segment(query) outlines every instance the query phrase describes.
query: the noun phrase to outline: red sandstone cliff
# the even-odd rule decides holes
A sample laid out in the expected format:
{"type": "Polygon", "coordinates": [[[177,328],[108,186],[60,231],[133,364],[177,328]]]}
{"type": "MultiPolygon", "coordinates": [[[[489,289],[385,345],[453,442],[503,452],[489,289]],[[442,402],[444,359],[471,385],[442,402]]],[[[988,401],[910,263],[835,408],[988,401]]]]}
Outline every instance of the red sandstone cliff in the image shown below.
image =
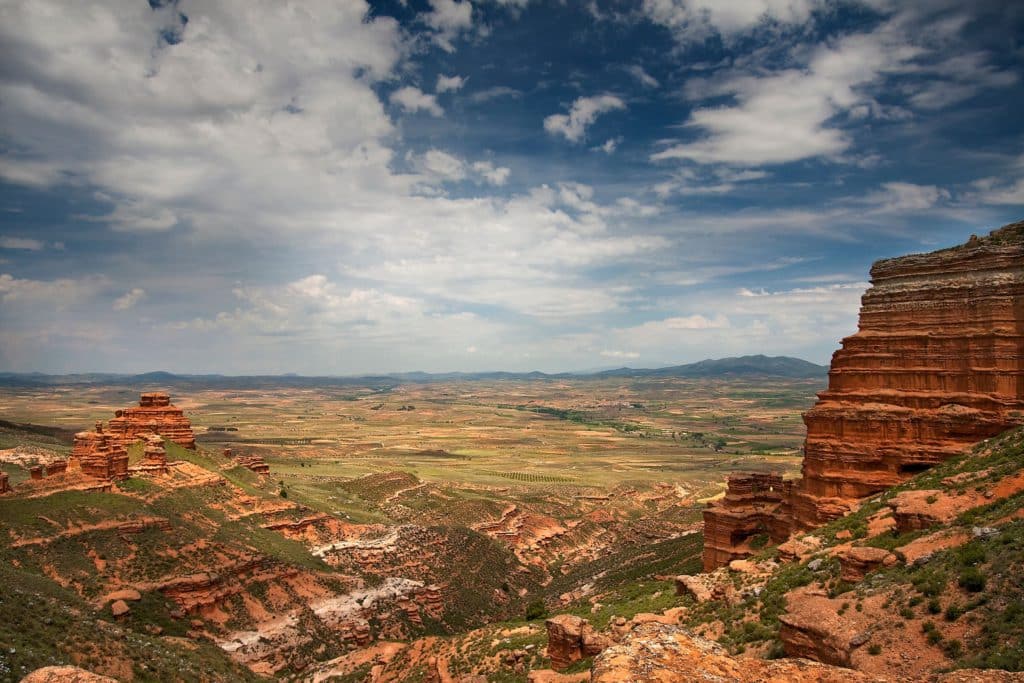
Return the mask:
{"type": "Polygon", "coordinates": [[[904,481],[914,474],[963,451],[968,446],[1024,422],[1024,222],[1018,222],[951,249],[878,261],[871,269],[872,287],[863,295],[858,332],[842,341],[842,348],[833,354],[828,388],[804,418],[808,429],[802,482],[793,500],[795,524],[808,529],[840,515],[845,500],[862,498],[904,481]]]}
{"type": "Polygon", "coordinates": [[[1017,222],[953,248],[879,261],[871,268],[871,286],[863,296],[858,333],[844,339],[832,358],[828,388],[804,418],[807,428],[801,481],[770,486],[756,476],[731,478],[726,497],[705,511],[705,571],[749,554],[748,538],[765,532],[776,542],[792,531],[811,529],[847,513],[860,499],[900,483],[978,442],[1024,422],[1024,222],[1017,222]]]}

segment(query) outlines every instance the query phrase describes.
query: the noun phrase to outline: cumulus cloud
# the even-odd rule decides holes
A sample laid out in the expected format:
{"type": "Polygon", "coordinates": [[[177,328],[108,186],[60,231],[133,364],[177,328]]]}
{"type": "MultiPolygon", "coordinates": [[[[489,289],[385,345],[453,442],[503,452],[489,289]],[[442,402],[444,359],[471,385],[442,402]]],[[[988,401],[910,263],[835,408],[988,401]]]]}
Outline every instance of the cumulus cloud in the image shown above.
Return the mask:
{"type": "Polygon", "coordinates": [[[413,86],[405,86],[397,90],[390,95],[390,101],[399,106],[405,111],[413,113],[420,111],[425,111],[436,117],[442,116],[445,112],[438,103],[434,95],[428,94],[413,86]]]}
{"type": "Polygon", "coordinates": [[[460,76],[451,76],[439,75],[435,89],[435,92],[439,94],[449,92],[459,91],[464,86],[467,79],[460,76]]]}
{"type": "Polygon", "coordinates": [[[460,159],[452,155],[437,149],[430,149],[419,158],[419,164],[421,171],[430,177],[444,181],[460,181],[466,177],[466,164],[460,159]]]}
{"type": "Polygon", "coordinates": [[[578,142],[584,138],[587,128],[594,123],[599,115],[611,111],[625,109],[626,105],[619,97],[607,94],[596,96],[578,98],[571,106],[568,114],[556,114],[546,117],[544,121],[544,129],[549,133],[555,135],[561,135],[571,142],[578,142]]]}
{"type": "Polygon", "coordinates": [[[438,149],[432,149],[419,156],[410,154],[409,157],[415,167],[425,178],[429,182],[456,182],[468,179],[481,183],[497,186],[505,185],[511,173],[509,168],[496,166],[490,161],[478,161],[470,163],[456,156],[438,149]]]}
{"type": "Polygon", "coordinates": [[[113,304],[113,309],[117,311],[125,311],[130,309],[143,300],[147,295],[146,291],[141,288],[133,288],[116,299],[113,304]]]}
{"type": "Polygon", "coordinates": [[[446,52],[453,53],[455,49],[453,42],[460,34],[471,29],[473,25],[473,7],[469,0],[429,0],[431,11],[424,14],[423,19],[426,24],[435,30],[433,41],[446,52]]]}
{"type": "Polygon", "coordinates": [[[486,161],[478,161],[473,164],[472,169],[486,182],[495,186],[501,186],[505,184],[511,174],[511,170],[507,167],[496,167],[492,162],[486,161]]]}

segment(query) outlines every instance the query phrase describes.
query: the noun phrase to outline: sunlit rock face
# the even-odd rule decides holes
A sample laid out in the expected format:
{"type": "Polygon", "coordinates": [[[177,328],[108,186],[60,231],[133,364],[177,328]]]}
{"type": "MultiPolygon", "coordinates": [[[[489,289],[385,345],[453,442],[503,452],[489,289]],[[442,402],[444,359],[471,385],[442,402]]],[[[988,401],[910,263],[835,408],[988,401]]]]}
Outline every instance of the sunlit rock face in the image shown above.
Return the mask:
{"type": "Polygon", "coordinates": [[[803,467],[803,479],[794,496],[793,509],[797,528],[812,528],[846,512],[846,501],[872,495],[963,451],[968,446],[1024,422],[1024,222],[1018,222],[951,249],[878,261],[871,269],[872,286],[863,296],[858,333],[844,339],[831,364],[828,389],[819,395],[819,401],[804,417],[808,429],[803,467]]]}
{"type": "Polygon", "coordinates": [[[169,394],[161,392],[143,393],[140,398],[139,406],[116,411],[114,418],[109,421],[107,429],[122,445],[129,445],[147,434],[157,434],[186,448],[195,449],[195,437],[189,420],[184,415],[182,410],[171,404],[169,394]]]}
{"type": "Polygon", "coordinates": [[[751,539],[762,535],[776,543],[794,531],[809,530],[848,513],[862,499],[900,483],[987,438],[1024,423],[1024,222],[1017,222],[953,248],[879,261],[871,269],[872,285],[863,296],[858,333],[844,339],[832,358],[828,386],[812,409],[804,415],[807,431],[801,481],[785,482],[771,475],[747,475],[730,478],[726,496],[705,510],[705,572],[751,554],[751,539]]]}

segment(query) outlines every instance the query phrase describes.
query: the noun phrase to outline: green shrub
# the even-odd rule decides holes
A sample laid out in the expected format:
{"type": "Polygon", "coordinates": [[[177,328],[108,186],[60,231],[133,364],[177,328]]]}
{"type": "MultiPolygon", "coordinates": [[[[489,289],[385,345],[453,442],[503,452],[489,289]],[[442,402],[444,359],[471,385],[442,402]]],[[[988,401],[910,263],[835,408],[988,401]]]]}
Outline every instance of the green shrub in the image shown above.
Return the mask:
{"type": "Polygon", "coordinates": [[[536,599],[527,605],[525,613],[525,617],[527,621],[531,621],[543,618],[548,615],[545,603],[542,599],[536,599]]]}
{"type": "Polygon", "coordinates": [[[961,572],[958,583],[961,587],[970,592],[977,593],[985,589],[986,579],[983,573],[975,567],[968,567],[961,572]]]}
{"type": "Polygon", "coordinates": [[[963,654],[963,646],[960,640],[954,639],[946,641],[943,645],[943,650],[947,657],[951,659],[959,659],[963,654]]]}

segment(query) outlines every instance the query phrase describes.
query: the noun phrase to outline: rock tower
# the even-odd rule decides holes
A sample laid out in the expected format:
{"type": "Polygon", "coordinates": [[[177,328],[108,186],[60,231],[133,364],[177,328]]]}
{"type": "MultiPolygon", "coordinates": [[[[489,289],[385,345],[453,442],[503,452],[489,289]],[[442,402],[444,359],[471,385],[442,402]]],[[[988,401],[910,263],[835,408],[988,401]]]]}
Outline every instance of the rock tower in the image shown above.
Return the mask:
{"type": "Polygon", "coordinates": [[[114,418],[109,421],[107,430],[126,447],[146,434],[157,434],[186,448],[195,449],[195,437],[189,420],[184,416],[183,411],[172,404],[169,395],[163,392],[142,393],[138,406],[116,411],[114,418]]]}
{"type": "Polygon", "coordinates": [[[863,296],[858,333],[844,339],[832,358],[828,387],[804,418],[807,428],[801,479],[793,483],[779,500],[773,495],[749,502],[747,513],[768,521],[745,523],[741,491],[706,510],[705,569],[712,569],[748,552],[743,546],[753,534],[769,532],[774,540],[788,520],[788,531],[811,529],[846,514],[864,498],[901,482],[978,442],[1024,422],[1024,220],[949,249],[879,261],[871,269],[871,286],[863,296]]]}

